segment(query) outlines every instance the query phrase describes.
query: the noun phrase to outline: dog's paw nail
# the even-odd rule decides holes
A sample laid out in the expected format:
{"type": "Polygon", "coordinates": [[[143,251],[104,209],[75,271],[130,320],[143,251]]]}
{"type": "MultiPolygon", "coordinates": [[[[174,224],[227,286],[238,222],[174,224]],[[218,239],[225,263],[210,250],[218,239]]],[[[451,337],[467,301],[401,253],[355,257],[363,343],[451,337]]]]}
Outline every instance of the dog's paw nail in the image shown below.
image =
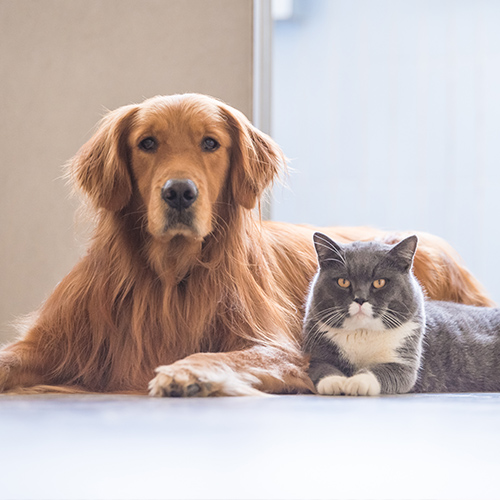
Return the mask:
{"type": "Polygon", "coordinates": [[[172,383],[169,387],[169,396],[172,397],[181,397],[184,395],[184,391],[182,386],[176,383],[172,383]]]}
{"type": "Polygon", "coordinates": [[[190,397],[197,395],[201,390],[201,388],[199,384],[195,383],[190,385],[189,385],[186,390],[186,394],[189,398],[190,397]]]}

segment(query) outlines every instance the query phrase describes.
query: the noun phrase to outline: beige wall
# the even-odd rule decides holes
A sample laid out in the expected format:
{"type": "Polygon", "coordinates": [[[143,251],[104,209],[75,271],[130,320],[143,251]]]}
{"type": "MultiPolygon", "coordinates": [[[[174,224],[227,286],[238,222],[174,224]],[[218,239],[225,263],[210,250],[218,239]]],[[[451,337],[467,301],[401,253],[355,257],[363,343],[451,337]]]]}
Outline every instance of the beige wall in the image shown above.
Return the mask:
{"type": "Polygon", "coordinates": [[[78,201],[68,199],[70,191],[61,178],[62,166],[90,136],[92,129],[106,108],[110,109],[156,95],[190,91],[205,93],[221,98],[250,116],[252,107],[252,0],[0,0],[0,222],[0,341],[13,339],[14,331],[8,325],[15,317],[29,312],[36,308],[74,264],[82,250],[83,239],[78,237],[74,214],[78,201]]]}

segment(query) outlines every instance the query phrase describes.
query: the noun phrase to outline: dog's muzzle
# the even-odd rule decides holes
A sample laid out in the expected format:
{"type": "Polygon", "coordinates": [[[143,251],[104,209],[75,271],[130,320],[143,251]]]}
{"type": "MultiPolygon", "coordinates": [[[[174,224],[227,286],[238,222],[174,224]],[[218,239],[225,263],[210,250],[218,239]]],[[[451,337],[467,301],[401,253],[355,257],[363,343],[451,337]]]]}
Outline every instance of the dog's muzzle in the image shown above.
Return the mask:
{"type": "Polygon", "coordinates": [[[194,182],[188,179],[171,179],[166,182],[162,188],[161,192],[161,196],[168,206],[179,211],[189,208],[196,200],[198,196],[198,190],[194,182]]]}

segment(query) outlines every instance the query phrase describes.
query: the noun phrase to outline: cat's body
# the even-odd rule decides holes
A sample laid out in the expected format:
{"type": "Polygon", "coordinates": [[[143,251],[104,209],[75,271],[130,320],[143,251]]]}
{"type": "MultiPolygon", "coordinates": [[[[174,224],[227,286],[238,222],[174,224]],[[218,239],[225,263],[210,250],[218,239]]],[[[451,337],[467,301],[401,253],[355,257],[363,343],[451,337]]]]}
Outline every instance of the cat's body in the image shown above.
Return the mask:
{"type": "Polygon", "coordinates": [[[412,392],[493,392],[500,391],[500,309],[486,308],[446,302],[428,301],[425,304],[426,322],[422,361],[422,365],[417,382],[412,392]]]}
{"type": "Polygon", "coordinates": [[[417,242],[416,237],[410,237],[394,247],[374,242],[339,245],[320,233],[316,233],[314,239],[320,266],[311,286],[304,324],[304,350],[311,356],[309,374],[320,394],[370,395],[413,392],[471,392],[500,391],[500,310],[445,302],[425,301],[420,287],[410,269],[417,242]]]}

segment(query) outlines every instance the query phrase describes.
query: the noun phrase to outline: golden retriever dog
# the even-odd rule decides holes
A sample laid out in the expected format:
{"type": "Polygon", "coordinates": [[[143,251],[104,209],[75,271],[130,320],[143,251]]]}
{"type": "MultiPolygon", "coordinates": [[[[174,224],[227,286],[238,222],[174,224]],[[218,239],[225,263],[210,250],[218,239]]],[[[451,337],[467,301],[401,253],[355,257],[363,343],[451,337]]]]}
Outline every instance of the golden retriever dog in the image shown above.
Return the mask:
{"type": "MultiPolygon", "coordinates": [[[[150,98],[141,104],[121,107],[105,116],[95,133],[70,162],[69,175],[78,188],[85,193],[96,220],[95,231],[87,253],[63,279],[16,342],[0,350],[0,390],[14,392],[73,391],[149,393],[155,396],[214,396],[301,392],[313,389],[300,348],[303,307],[309,283],[317,267],[312,237],[315,228],[272,222],[262,222],[253,210],[264,190],[285,166],[281,150],[269,137],[256,129],[242,113],[215,99],[194,94],[150,98]]],[[[489,299],[473,276],[463,267],[453,250],[442,239],[421,233],[414,271],[431,298],[490,306],[489,299]]],[[[365,228],[334,228],[320,229],[339,241],[378,239],[393,243],[403,236],[365,228]]]]}

